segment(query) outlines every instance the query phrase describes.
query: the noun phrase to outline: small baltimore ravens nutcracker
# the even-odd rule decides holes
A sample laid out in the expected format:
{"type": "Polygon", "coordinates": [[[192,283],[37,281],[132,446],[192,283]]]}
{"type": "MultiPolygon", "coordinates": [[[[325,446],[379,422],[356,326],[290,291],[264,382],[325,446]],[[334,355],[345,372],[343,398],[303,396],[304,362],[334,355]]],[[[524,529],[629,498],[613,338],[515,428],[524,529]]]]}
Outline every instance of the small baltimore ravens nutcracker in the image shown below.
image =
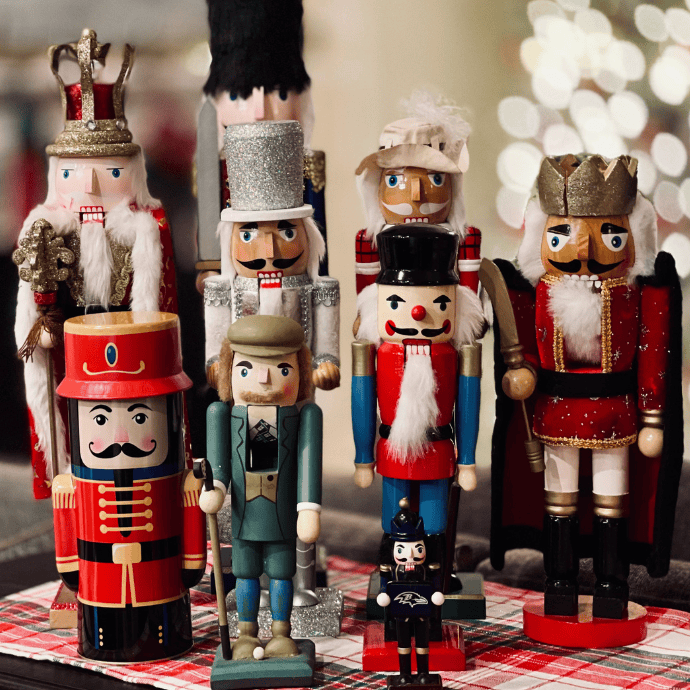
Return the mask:
{"type": "Polygon", "coordinates": [[[206,562],[205,517],[198,504],[201,484],[185,466],[183,431],[183,392],[192,385],[182,369],[178,316],[159,312],[121,312],[78,316],[65,322],[66,375],[57,391],[69,404],[72,474],[61,474],[52,482],[57,566],[64,583],[78,594],[78,652],[86,658],[106,662],[142,662],[172,657],[190,649],[193,643],[188,589],[200,581],[206,562]]]}
{"type": "Polygon", "coordinates": [[[458,284],[456,261],[459,235],[439,226],[415,223],[394,226],[378,233],[381,268],[376,284],[364,288],[358,299],[359,328],[353,350],[352,417],[355,446],[355,484],[366,489],[373,481],[374,467],[383,478],[382,527],[387,535],[401,499],[406,496],[422,517],[432,560],[452,567],[454,545],[446,545],[447,522],[450,484],[453,479],[468,492],[476,487],[474,457],[479,421],[480,345],[473,341],[483,333],[484,319],[481,304],[475,292],[458,284]],[[381,421],[378,443],[376,439],[377,400],[381,421]]]}
{"type": "Polygon", "coordinates": [[[206,513],[217,513],[230,485],[232,512],[232,566],[235,577],[239,637],[232,646],[232,660],[224,660],[218,651],[211,680],[214,688],[309,686],[313,680],[314,646],[310,640],[292,640],[290,619],[293,603],[293,580],[296,570],[296,537],[310,544],[317,540],[320,530],[322,446],[322,415],[319,406],[309,402],[299,409],[295,403],[311,398],[313,388],[309,350],[305,347],[302,326],[286,316],[247,316],[231,325],[221,353],[218,390],[222,402],[213,403],[208,409],[208,457],[213,473],[215,489],[203,492],[199,503],[206,513]],[[264,571],[270,580],[271,638],[264,648],[258,637],[259,627],[260,577],[264,571]]]}
{"type": "Polygon", "coordinates": [[[386,587],[377,596],[379,605],[389,609],[391,617],[395,621],[400,675],[388,677],[388,687],[442,687],[440,675],[429,673],[430,618],[434,607],[440,607],[444,601],[444,596],[440,589],[440,572],[438,564],[428,564],[423,519],[409,509],[409,501],[404,497],[399,504],[401,509],[391,522],[390,533],[387,537],[394,565],[385,570],[386,587]],[[412,677],[411,642],[414,636],[417,676],[412,677]]]}
{"type": "MultiPolygon", "coordinates": [[[[543,607],[527,605],[524,616],[526,634],[546,642],[591,648],[627,644],[645,638],[645,613],[641,606],[628,602],[629,563],[645,564],[651,576],[663,576],[668,570],[678,483],[682,461],[682,401],[680,367],[680,289],[672,256],[656,250],[656,216],[652,205],[637,190],[637,160],[625,155],[609,161],[600,156],[584,154],[543,159],[537,182],[539,198],[531,201],[526,211],[525,236],[517,256],[519,271],[510,263],[500,262],[511,303],[496,312],[502,340],[506,327],[518,332],[527,364],[514,367],[514,352],[506,351],[507,370],[499,396],[494,436],[492,562],[500,569],[506,549],[543,546],[546,577],[543,607]],[[520,414],[512,400],[526,400],[533,413],[534,434],[544,445],[544,478],[530,472],[517,435],[525,430],[512,420],[520,414]],[[596,580],[593,599],[578,598],[579,557],[592,554],[596,580]]],[[[497,382],[505,366],[499,360],[497,382]]]]}
{"type": "Polygon", "coordinates": [[[416,92],[410,100],[410,109],[413,116],[387,124],[379,138],[379,149],[362,160],[356,172],[358,191],[363,203],[368,226],[356,235],[356,286],[358,294],[365,287],[374,283],[380,269],[377,237],[382,229],[397,224],[420,222],[441,225],[459,236],[458,260],[459,282],[477,292],[481,232],[476,228],[467,226],[462,184],[464,174],[469,166],[468,139],[470,128],[455,106],[436,103],[430,93],[416,92]]]}

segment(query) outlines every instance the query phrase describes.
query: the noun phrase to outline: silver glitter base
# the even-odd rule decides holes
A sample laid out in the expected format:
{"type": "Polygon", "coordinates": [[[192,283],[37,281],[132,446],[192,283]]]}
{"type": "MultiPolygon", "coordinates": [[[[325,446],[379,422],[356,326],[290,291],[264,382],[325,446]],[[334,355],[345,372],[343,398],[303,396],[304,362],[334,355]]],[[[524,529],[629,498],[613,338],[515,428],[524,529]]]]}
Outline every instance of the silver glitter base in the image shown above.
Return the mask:
{"type": "MultiPolygon", "coordinates": [[[[297,608],[293,607],[291,618],[292,629],[291,634],[292,638],[305,637],[338,636],[343,615],[344,598],[341,591],[332,587],[316,588],[316,594],[319,599],[319,603],[313,606],[297,608]]],[[[238,621],[238,616],[234,589],[226,596],[226,603],[228,618],[229,633],[231,637],[237,637],[239,633],[237,625],[238,621]]],[[[269,607],[261,607],[258,614],[259,632],[260,637],[271,637],[271,631],[272,615],[269,607]]]]}

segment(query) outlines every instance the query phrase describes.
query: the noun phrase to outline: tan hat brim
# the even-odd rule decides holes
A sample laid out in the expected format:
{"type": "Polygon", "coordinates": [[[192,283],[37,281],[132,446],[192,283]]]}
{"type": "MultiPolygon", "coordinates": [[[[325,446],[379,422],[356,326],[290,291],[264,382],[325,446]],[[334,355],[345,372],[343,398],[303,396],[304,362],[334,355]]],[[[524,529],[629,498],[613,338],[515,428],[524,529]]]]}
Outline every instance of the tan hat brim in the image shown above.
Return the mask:
{"type": "Polygon", "coordinates": [[[291,354],[297,352],[302,348],[302,343],[298,346],[262,345],[255,345],[231,342],[232,349],[234,353],[244,354],[249,356],[268,357],[291,354]]]}
{"type": "Polygon", "coordinates": [[[364,158],[358,167],[356,172],[357,176],[366,169],[378,168],[382,169],[404,167],[418,167],[439,172],[455,174],[462,172],[460,168],[449,158],[440,151],[429,146],[414,144],[404,144],[378,151],[364,158]]]}

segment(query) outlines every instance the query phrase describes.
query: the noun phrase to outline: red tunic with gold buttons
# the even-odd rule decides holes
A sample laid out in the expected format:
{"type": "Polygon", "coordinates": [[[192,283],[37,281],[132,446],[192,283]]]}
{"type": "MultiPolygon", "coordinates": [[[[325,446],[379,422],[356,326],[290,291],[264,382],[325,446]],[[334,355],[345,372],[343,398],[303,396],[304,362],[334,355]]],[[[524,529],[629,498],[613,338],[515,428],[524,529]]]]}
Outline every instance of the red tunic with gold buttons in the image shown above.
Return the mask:
{"type": "MultiPolygon", "coordinates": [[[[428,442],[423,453],[418,457],[402,460],[390,451],[388,439],[380,438],[376,447],[376,469],[382,476],[399,479],[414,480],[433,480],[450,478],[455,474],[457,458],[454,443],[449,439],[428,442]]],[[[395,418],[405,366],[405,349],[402,344],[383,342],[377,350],[376,385],[381,422],[385,425],[392,425],[395,418]]],[[[437,385],[435,396],[439,411],[435,426],[441,427],[452,423],[457,392],[458,370],[458,353],[450,343],[430,344],[430,354],[435,380],[437,385]]],[[[428,348],[428,341],[417,341],[425,343],[428,348]]]]}
{"type": "Polygon", "coordinates": [[[195,569],[204,567],[206,551],[205,532],[205,516],[198,505],[200,486],[189,470],[168,476],[134,480],[131,487],[116,487],[115,481],[91,480],[60,475],[60,488],[53,493],[57,565],[60,572],[79,571],[78,600],[85,604],[110,607],[143,606],[165,603],[182,597],[186,592],[180,576],[182,568],[195,569]],[[61,483],[71,482],[72,486],[61,491],[61,483]],[[118,513],[118,504],[127,506],[125,510],[118,513]]]}

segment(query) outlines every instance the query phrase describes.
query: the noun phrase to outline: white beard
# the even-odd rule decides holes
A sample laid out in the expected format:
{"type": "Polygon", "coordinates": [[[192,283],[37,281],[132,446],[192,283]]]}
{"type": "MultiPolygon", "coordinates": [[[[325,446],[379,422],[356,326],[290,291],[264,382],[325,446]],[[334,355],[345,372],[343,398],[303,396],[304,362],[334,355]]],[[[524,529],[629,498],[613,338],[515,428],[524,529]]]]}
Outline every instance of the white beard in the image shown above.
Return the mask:
{"type": "Polygon", "coordinates": [[[408,354],[401,385],[400,394],[388,441],[394,458],[408,461],[420,454],[429,443],[426,437],[427,428],[435,426],[439,410],[435,397],[436,384],[430,356],[422,354],[408,354]]]}
{"type": "Polygon", "coordinates": [[[277,287],[265,288],[259,287],[259,315],[283,316],[283,287],[277,287]]]}
{"type": "Polygon", "coordinates": [[[87,305],[97,304],[107,308],[110,297],[110,284],[113,267],[113,262],[111,250],[106,231],[102,224],[94,222],[84,222],[81,228],[80,239],[80,267],[83,273],[84,281],[84,297],[87,305]]]}
{"type": "Polygon", "coordinates": [[[563,333],[565,347],[568,355],[577,361],[597,364],[601,363],[601,294],[593,291],[590,281],[562,280],[550,288],[549,313],[563,333]]]}

